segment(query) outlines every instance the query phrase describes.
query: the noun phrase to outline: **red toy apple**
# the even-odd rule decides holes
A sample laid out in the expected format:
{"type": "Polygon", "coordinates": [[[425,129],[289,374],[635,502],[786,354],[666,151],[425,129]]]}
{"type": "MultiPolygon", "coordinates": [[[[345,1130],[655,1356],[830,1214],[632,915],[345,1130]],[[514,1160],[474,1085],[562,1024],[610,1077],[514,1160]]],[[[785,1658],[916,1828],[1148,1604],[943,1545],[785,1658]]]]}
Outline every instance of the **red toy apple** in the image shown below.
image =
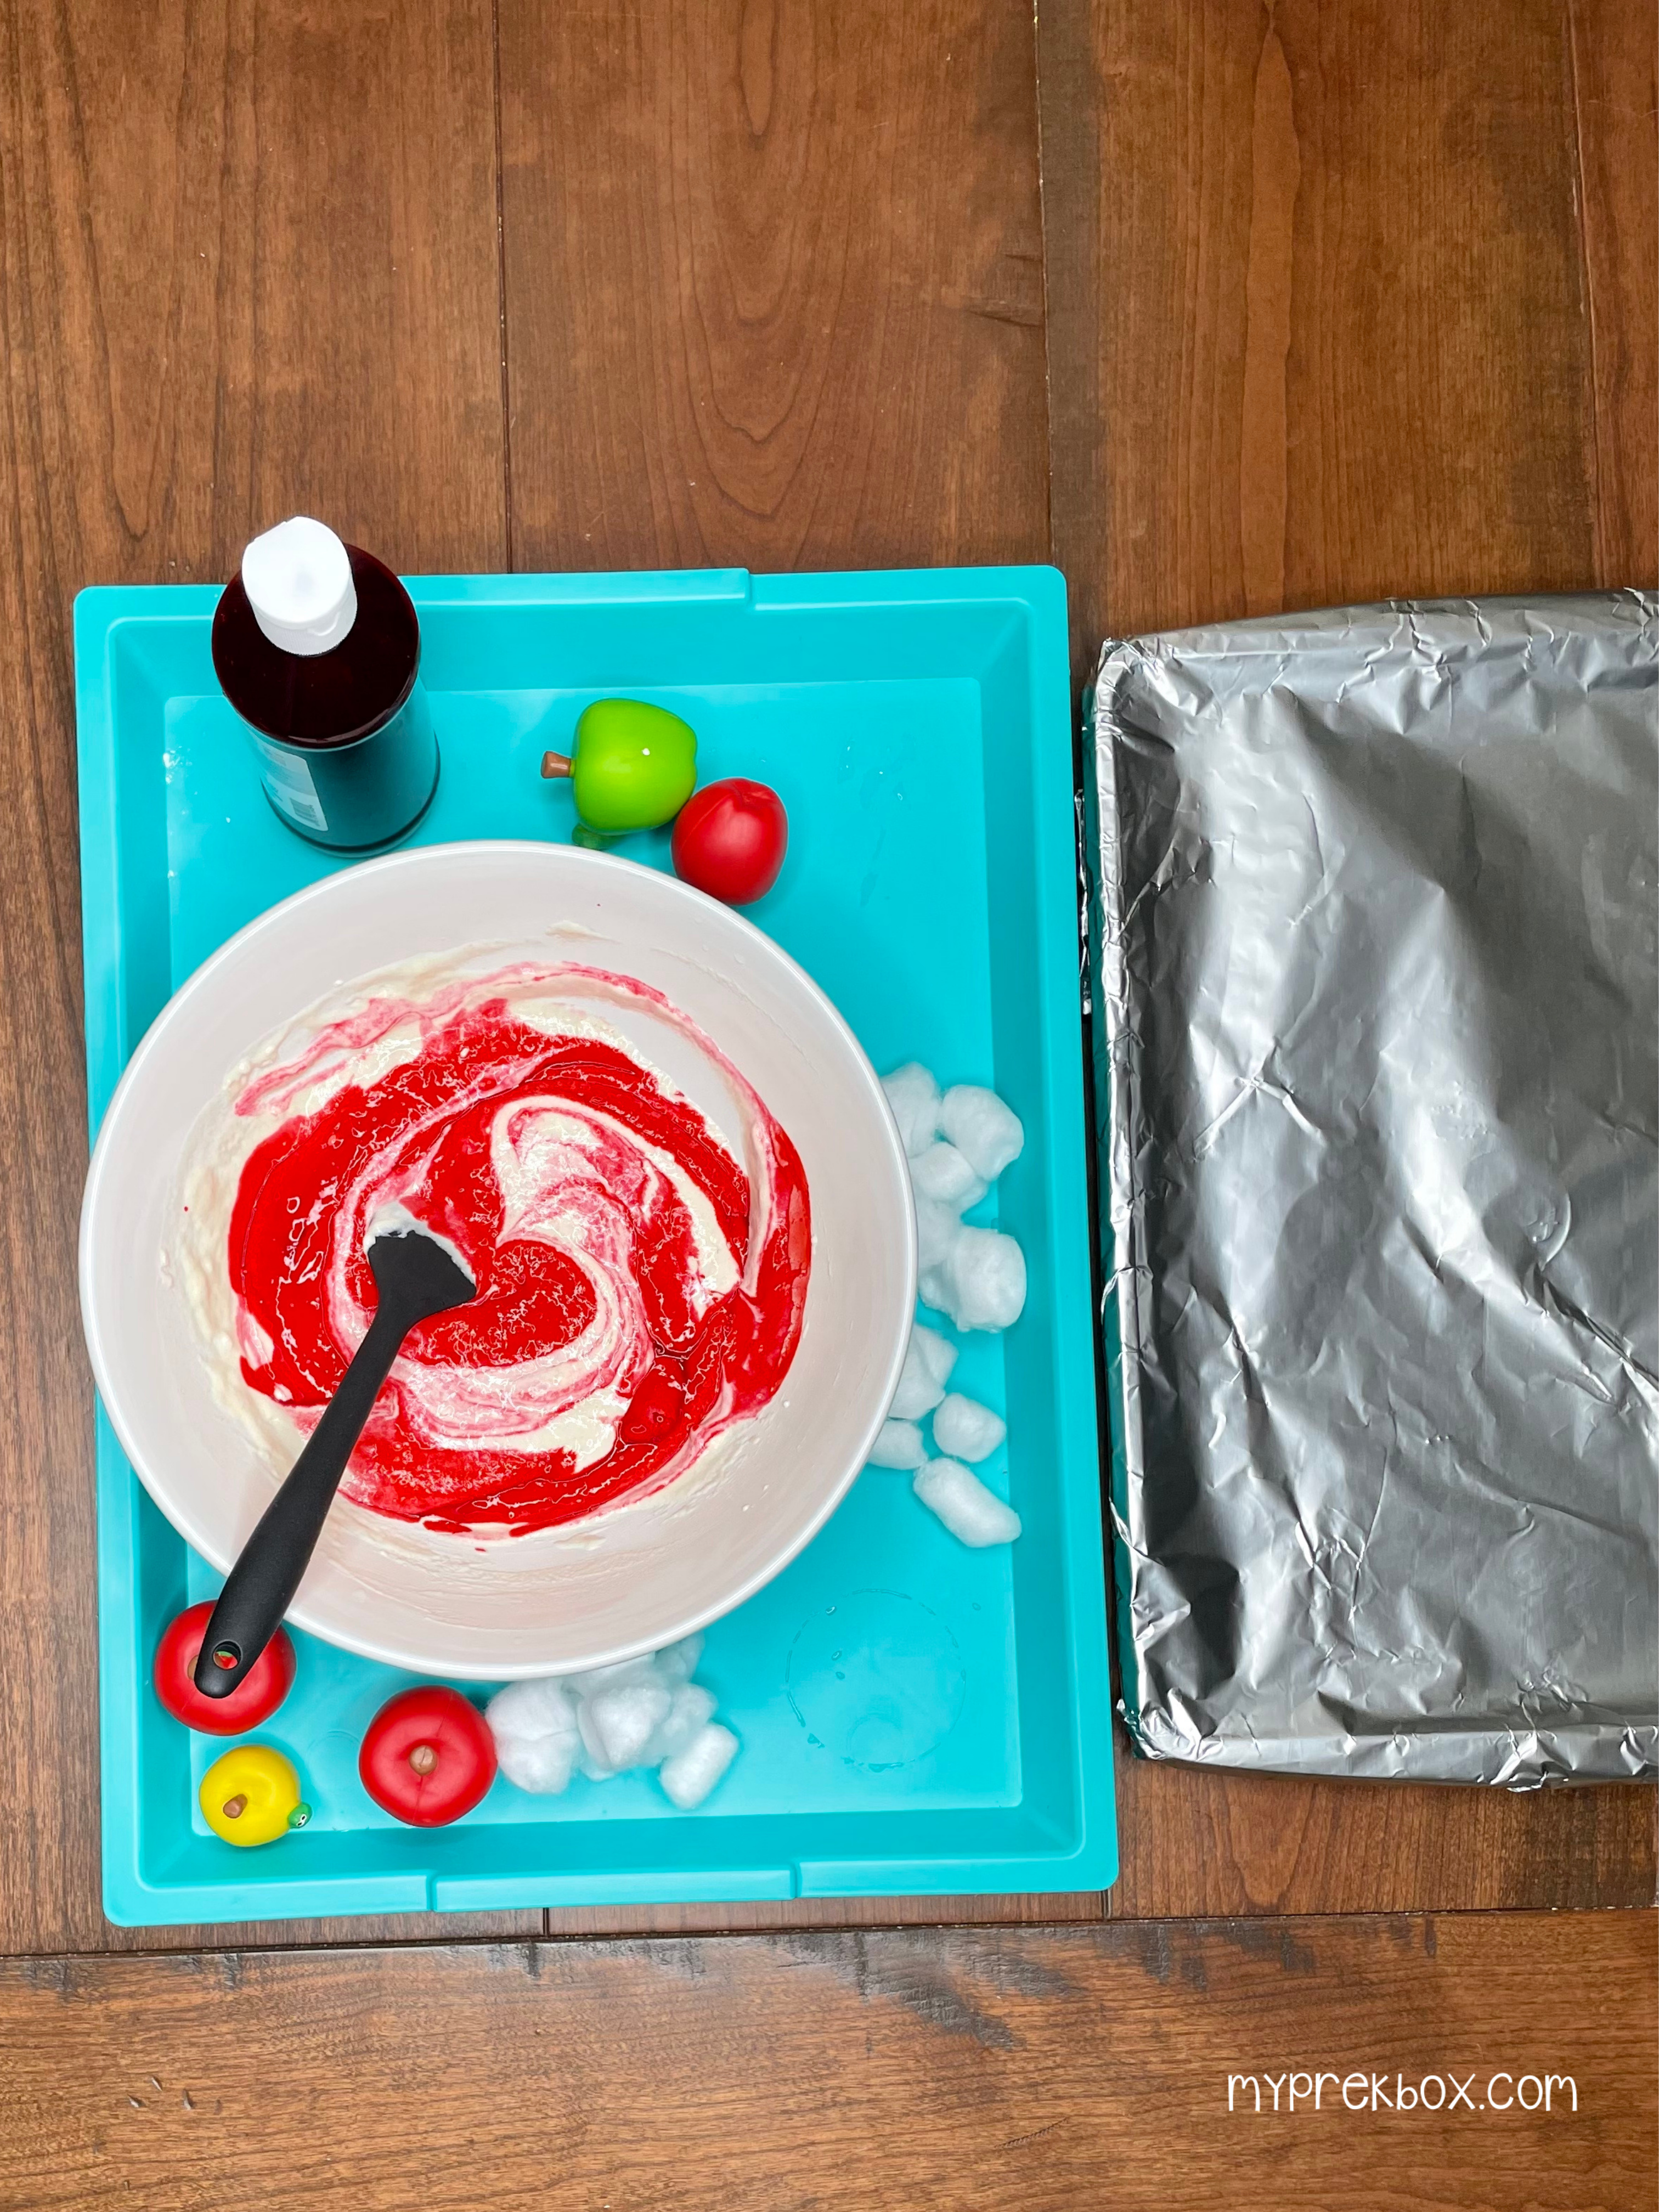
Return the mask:
{"type": "Polygon", "coordinates": [[[733,777],[715,782],[696,793],[678,814],[672,836],[672,854],[675,872],[684,881],[729,904],[744,905],[760,898],[773,886],[781,868],[787,848],[788,825],[786,810],[775,792],[758,781],[733,777]]]}
{"type": "Polygon", "coordinates": [[[474,1808],[486,1794],[497,1771],[494,1739],[483,1715],[456,1690],[441,1686],[421,1686],[398,1693],[380,1710],[365,1735],[359,1758],[360,1778],[371,1798],[383,1809],[410,1826],[433,1826],[451,1823],[474,1808]]]}
{"type": "Polygon", "coordinates": [[[169,1713],[195,1730],[222,1735],[238,1735],[257,1727],[283,1704],[294,1681],[296,1664],[294,1646],[280,1627],[236,1688],[223,1698],[208,1698],[197,1688],[192,1676],[215,1602],[208,1600],[185,1609],[171,1622],[156,1649],[153,1670],[154,1685],[160,1701],[169,1713]]]}

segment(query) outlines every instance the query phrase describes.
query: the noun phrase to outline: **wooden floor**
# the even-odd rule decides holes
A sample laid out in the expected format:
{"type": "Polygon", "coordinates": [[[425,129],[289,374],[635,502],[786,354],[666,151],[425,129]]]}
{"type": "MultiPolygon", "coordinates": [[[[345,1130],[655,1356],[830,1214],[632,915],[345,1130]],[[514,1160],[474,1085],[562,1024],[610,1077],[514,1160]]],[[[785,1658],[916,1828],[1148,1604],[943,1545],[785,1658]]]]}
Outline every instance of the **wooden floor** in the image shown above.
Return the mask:
{"type": "Polygon", "coordinates": [[[72,1252],[84,1153],[70,607],[85,582],[223,578],[251,531],[303,507],[413,571],[739,563],[757,568],[1054,559],[1070,580],[1079,678],[1107,632],[1393,592],[1652,583],[1659,571],[1655,0],[0,0],[0,1159],[6,1168],[0,1355],[14,1395],[0,1460],[0,2206],[221,2206],[254,2191],[361,2206],[1198,2205],[1223,2185],[1240,2205],[1631,2207],[1652,2197],[1655,1795],[1620,1788],[1535,1797],[1231,1778],[1121,1761],[1122,1879],[1109,1897],[510,1915],[205,1931],[118,1931],[99,1910],[90,1379],[79,1346],[72,1252]],[[1227,2071],[1571,2073],[1577,2114],[1350,2112],[1227,2116],[1227,2071]]]}
{"type": "Polygon", "coordinates": [[[1188,2212],[1516,2207],[1645,2212],[1656,2117],[1650,2072],[1632,2056],[1658,2000],[1650,1916],[1533,1914],[834,1932],[632,1943],[539,1943],[0,1963],[0,2207],[46,2212],[302,2204],[320,2212],[544,2212],[544,2207],[672,2212],[1188,2212]]]}

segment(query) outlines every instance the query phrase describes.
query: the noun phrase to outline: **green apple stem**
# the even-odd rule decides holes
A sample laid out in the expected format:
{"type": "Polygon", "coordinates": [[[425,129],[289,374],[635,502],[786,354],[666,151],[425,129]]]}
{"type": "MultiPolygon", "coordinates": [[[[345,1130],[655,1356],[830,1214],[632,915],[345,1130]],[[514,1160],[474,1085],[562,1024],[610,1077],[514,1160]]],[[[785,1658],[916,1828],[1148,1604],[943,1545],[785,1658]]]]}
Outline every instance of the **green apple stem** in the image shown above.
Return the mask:
{"type": "Polygon", "coordinates": [[[568,778],[574,774],[572,757],[553,750],[550,750],[544,753],[540,773],[544,779],[568,778]]]}

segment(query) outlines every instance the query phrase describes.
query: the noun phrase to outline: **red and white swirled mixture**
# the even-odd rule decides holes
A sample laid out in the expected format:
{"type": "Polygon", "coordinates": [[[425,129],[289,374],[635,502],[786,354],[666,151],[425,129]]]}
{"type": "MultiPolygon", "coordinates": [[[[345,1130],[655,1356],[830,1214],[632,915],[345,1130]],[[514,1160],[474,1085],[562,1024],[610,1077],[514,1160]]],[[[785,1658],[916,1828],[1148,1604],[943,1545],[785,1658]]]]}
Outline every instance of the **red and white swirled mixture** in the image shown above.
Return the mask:
{"type": "Polygon", "coordinates": [[[664,1485],[693,1464],[723,1431],[757,1413],[778,1390],[799,1341],[811,1257],[807,1182],[791,1140],[738,1070],[661,994],[632,979],[581,965],[520,963],[483,975],[456,975],[453,963],[392,971],[358,988],[348,1009],[316,1008],[233,1079],[187,1179],[177,1258],[220,1393],[284,1468],[327,1402],[368,1326],[375,1298],[363,1241],[377,1215],[398,1208],[452,1242],[479,1287],[472,1303],[424,1323],[408,1338],[348,1468],[343,1493],[371,1512],[441,1530],[493,1537],[564,1523],[664,1485]],[[605,1015],[629,1007],[669,1024],[713,1065],[742,1121],[744,1158],[605,1015]]]}

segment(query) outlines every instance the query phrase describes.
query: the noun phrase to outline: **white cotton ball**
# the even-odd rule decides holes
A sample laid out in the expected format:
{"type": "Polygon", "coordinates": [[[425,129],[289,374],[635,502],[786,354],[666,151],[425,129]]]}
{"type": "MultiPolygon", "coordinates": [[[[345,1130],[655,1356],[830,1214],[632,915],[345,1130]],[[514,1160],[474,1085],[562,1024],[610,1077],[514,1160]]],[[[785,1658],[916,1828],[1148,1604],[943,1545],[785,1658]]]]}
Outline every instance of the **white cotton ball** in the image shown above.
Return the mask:
{"type": "Polygon", "coordinates": [[[579,1742],[575,1705],[560,1680],[548,1677],[507,1685],[490,1700],[486,1713],[501,1769],[516,1786],[542,1794],[556,1794],[567,1787],[579,1742]]]}
{"type": "Polygon", "coordinates": [[[938,1122],[947,1139],[964,1155],[975,1173],[991,1183],[1019,1156],[1024,1141],[1021,1120],[991,1090],[977,1085],[958,1084],[944,1093],[938,1122]]]}
{"type": "Polygon", "coordinates": [[[490,1698],[485,1709],[486,1719],[498,1741],[506,1736],[526,1740],[552,1735],[574,1735],[576,1725],[574,1704],[564,1683],[556,1677],[532,1679],[508,1684],[490,1698]]]}
{"type": "Polygon", "coordinates": [[[668,1717],[672,1701],[672,1692],[657,1679],[605,1687],[582,1701],[578,1719],[584,1747],[594,1762],[620,1772],[640,1764],[651,1739],[668,1717]]]}
{"type": "Polygon", "coordinates": [[[944,1203],[917,1197],[914,1201],[917,1229],[917,1254],[919,1271],[925,1272],[937,1267],[946,1258],[963,1227],[957,1210],[944,1203]]]}
{"type": "Polygon", "coordinates": [[[884,1423],[869,1452],[866,1464],[885,1469],[913,1470],[922,1464],[927,1455],[919,1425],[914,1419],[890,1419],[884,1423]]]}
{"type": "Polygon", "coordinates": [[[911,1355],[908,1353],[897,1389],[891,1403],[890,1419],[915,1420],[927,1413],[944,1395],[942,1389],[932,1382],[911,1355]]]}
{"type": "Polygon", "coordinates": [[[935,1140],[909,1163],[913,1186],[917,1197],[947,1206],[958,1213],[979,1201],[988,1187],[955,1145],[935,1140]]]}
{"type": "Polygon", "coordinates": [[[495,1739],[499,1767],[508,1781],[527,1793],[552,1795],[561,1793],[568,1786],[580,1748],[580,1739],[574,1727],[569,1735],[495,1739]]]}
{"type": "Polygon", "coordinates": [[[957,1356],[957,1349],[937,1332],[918,1323],[913,1328],[899,1382],[889,1412],[892,1418],[914,1420],[931,1411],[943,1397],[946,1381],[957,1356]]]}
{"type": "Polygon", "coordinates": [[[647,1653],[635,1657],[565,1677],[568,1686],[579,1697],[587,1697],[602,1688],[647,1681],[655,1678],[657,1666],[656,1655],[647,1653]]]}
{"type": "Polygon", "coordinates": [[[716,1723],[704,1726],[682,1752],[664,1762],[658,1775],[667,1796],[681,1810],[691,1810],[708,1796],[727,1769],[739,1747],[737,1737],[728,1729],[716,1723]]]}
{"type": "Polygon", "coordinates": [[[927,1304],[945,1314],[958,1329],[1002,1330],[1017,1320],[1024,1304],[1028,1285],[1024,1254],[1015,1239],[1003,1231],[964,1227],[944,1261],[927,1273],[921,1285],[927,1304]]]}
{"type": "Polygon", "coordinates": [[[933,1426],[934,1441],[939,1450],[951,1458],[974,1464],[983,1461],[1002,1443],[1007,1431],[1005,1421],[989,1408],[957,1392],[947,1395],[934,1411],[933,1426]]]}
{"type": "Polygon", "coordinates": [[[556,1678],[541,1678],[507,1685],[489,1701],[485,1711],[501,1770],[516,1786],[538,1794],[556,1794],[567,1788],[580,1745],[576,1706],[562,1682],[556,1678]]]}
{"type": "Polygon", "coordinates": [[[919,1153],[932,1141],[937,1131],[941,1097],[939,1086],[932,1074],[917,1062],[907,1063],[882,1079],[882,1086],[895,1118],[907,1157],[919,1153]]]}
{"type": "Polygon", "coordinates": [[[578,1755],[576,1771],[586,1779],[595,1782],[603,1782],[616,1778],[619,1771],[593,1758],[584,1745],[578,1755]]]}
{"type": "Polygon", "coordinates": [[[912,1349],[931,1381],[943,1391],[959,1357],[959,1348],[938,1331],[919,1322],[913,1326],[911,1339],[912,1349]]]}
{"type": "Polygon", "coordinates": [[[665,1648],[656,1656],[656,1669],[659,1678],[672,1688],[678,1683],[689,1680],[695,1673],[705,1644],[703,1632],[698,1632],[674,1644],[665,1648]]]}
{"type": "Polygon", "coordinates": [[[717,1703],[714,1692],[703,1686],[690,1682],[682,1684],[674,1693],[671,1710],[647,1747],[641,1763],[649,1765],[678,1755],[714,1717],[717,1703]]]}
{"type": "Polygon", "coordinates": [[[934,1458],[916,1474],[912,1485],[916,1495],[963,1544],[976,1548],[1012,1542],[1020,1535],[1022,1524],[1018,1514],[994,1494],[969,1468],[949,1458],[934,1458]]]}

